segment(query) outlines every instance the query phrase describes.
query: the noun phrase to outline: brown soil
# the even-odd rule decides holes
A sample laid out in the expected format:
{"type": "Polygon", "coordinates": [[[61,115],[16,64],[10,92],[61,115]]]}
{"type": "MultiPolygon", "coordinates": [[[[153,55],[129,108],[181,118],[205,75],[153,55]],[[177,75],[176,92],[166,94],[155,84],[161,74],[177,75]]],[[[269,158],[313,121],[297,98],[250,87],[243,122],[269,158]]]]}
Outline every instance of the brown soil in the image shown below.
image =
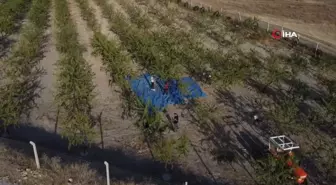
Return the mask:
{"type": "Polygon", "coordinates": [[[196,5],[203,4],[219,10],[221,8],[225,11],[236,14],[239,12],[243,15],[250,16],[255,16],[265,21],[292,29],[309,36],[320,39],[322,41],[336,45],[336,14],[334,13],[336,10],[336,1],[330,0],[324,0],[320,1],[312,0],[284,0],[280,1],[274,0],[223,0],[192,0],[191,2],[196,5]]]}

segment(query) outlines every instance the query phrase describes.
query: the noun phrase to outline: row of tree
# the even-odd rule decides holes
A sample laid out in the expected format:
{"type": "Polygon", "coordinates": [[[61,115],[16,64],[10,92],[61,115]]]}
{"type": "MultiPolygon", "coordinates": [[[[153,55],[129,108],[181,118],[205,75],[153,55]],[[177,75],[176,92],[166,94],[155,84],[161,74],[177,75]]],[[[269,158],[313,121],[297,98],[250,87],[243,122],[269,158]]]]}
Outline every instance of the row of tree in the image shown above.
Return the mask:
{"type": "MultiPolygon", "coordinates": [[[[2,82],[0,89],[0,112],[1,126],[7,129],[8,126],[17,125],[20,121],[23,114],[28,116],[30,111],[35,105],[34,101],[38,94],[40,89],[39,78],[44,72],[44,70],[40,68],[39,63],[43,46],[43,37],[48,21],[49,15],[48,13],[50,4],[50,0],[34,0],[28,14],[27,18],[28,22],[23,27],[20,32],[20,35],[18,41],[13,48],[11,55],[3,61],[1,61],[4,68],[4,79],[2,82]]],[[[17,8],[12,7],[14,11],[17,8]]],[[[14,1],[6,1],[9,3],[14,1]]],[[[22,11],[20,8],[19,12],[22,11]]]]}
{"type": "Polygon", "coordinates": [[[60,111],[60,117],[59,119],[62,130],[62,135],[69,140],[69,147],[82,144],[86,141],[90,142],[94,139],[95,133],[93,129],[94,121],[91,114],[92,106],[91,104],[95,96],[93,91],[95,87],[92,81],[94,75],[91,69],[91,67],[83,57],[84,47],[78,42],[78,34],[74,23],[71,18],[68,5],[66,0],[55,0],[55,22],[57,30],[56,35],[56,47],[61,57],[59,61],[57,61],[57,79],[55,101],[60,111]]]}

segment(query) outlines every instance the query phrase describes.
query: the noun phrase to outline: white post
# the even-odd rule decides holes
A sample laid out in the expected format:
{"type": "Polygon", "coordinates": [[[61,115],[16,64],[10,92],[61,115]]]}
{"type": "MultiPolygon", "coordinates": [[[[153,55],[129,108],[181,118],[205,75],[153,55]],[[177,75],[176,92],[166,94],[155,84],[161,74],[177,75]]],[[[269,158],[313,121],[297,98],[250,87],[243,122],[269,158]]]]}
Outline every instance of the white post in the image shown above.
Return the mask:
{"type": "Polygon", "coordinates": [[[185,185],[188,185],[188,182],[185,182],[185,185]]]}
{"type": "Polygon", "coordinates": [[[106,167],[106,171],[107,181],[107,185],[110,185],[110,178],[109,167],[109,163],[105,161],[104,162],[104,163],[106,167]]]}
{"type": "Polygon", "coordinates": [[[239,16],[239,20],[241,21],[241,16],[240,12],[238,12],[239,16]]]}
{"type": "Polygon", "coordinates": [[[267,22],[267,33],[269,30],[269,22],[267,22]]]}
{"type": "Polygon", "coordinates": [[[36,146],[34,142],[30,141],[29,143],[33,146],[33,148],[35,159],[36,165],[38,170],[39,168],[40,170],[40,165],[38,156],[36,146]]]}
{"type": "Polygon", "coordinates": [[[221,14],[223,12],[223,8],[221,8],[220,10],[221,14]]]}
{"type": "Polygon", "coordinates": [[[190,5],[192,8],[192,1],[190,0],[190,5]]]}

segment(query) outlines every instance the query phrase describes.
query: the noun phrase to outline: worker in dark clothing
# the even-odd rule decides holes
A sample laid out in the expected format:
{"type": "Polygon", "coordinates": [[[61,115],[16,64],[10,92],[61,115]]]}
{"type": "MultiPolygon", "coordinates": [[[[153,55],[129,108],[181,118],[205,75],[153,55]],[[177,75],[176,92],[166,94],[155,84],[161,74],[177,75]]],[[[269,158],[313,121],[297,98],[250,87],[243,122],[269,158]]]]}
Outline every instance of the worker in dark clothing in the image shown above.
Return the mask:
{"type": "Polygon", "coordinates": [[[164,94],[168,94],[169,88],[169,81],[166,81],[164,87],[164,94]]]}
{"type": "Polygon", "coordinates": [[[253,116],[253,124],[260,124],[262,122],[262,118],[260,116],[256,111],[253,116]]]}
{"type": "Polygon", "coordinates": [[[174,126],[178,129],[178,127],[179,117],[177,113],[174,113],[173,122],[174,126]]]}

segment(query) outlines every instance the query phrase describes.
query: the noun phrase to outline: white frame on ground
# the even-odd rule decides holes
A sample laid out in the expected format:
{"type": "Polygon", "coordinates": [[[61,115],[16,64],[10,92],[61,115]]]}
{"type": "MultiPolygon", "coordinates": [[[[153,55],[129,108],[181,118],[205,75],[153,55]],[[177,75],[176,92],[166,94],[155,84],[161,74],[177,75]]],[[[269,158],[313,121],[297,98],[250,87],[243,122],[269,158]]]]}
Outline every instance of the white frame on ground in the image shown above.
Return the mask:
{"type": "Polygon", "coordinates": [[[292,151],[291,150],[300,148],[299,145],[298,145],[295,143],[288,137],[284,135],[280,135],[278,136],[274,136],[269,138],[269,150],[271,150],[271,144],[275,145],[277,148],[277,152],[288,151],[292,151]],[[280,151],[279,150],[280,148],[280,151]]]}

